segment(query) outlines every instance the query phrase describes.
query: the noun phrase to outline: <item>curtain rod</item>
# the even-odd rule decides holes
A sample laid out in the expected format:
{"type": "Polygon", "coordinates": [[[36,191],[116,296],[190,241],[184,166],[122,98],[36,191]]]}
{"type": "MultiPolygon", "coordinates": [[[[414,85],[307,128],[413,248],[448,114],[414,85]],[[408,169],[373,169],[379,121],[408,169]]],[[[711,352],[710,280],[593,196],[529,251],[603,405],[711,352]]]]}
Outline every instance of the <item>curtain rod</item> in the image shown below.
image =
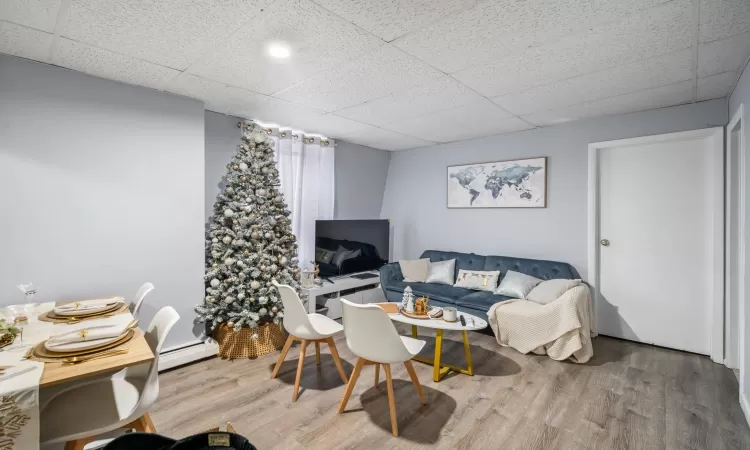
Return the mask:
{"type": "MultiPolygon", "coordinates": [[[[241,129],[249,128],[249,124],[241,121],[237,123],[237,127],[241,129]]],[[[320,138],[320,144],[323,146],[328,146],[331,142],[329,140],[320,138]]],[[[271,128],[261,128],[261,131],[263,131],[270,135],[274,130],[271,128]]],[[[303,139],[309,143],[313,143],[316,139],[312,137],[308,137],[303,139]]],[[[287,132],[279,130],[279,137],[286,137],[287,132]]],[[[300,137],[299,133],[298,135],[293,134],[292,136],[295,140],[300,137]]]]}

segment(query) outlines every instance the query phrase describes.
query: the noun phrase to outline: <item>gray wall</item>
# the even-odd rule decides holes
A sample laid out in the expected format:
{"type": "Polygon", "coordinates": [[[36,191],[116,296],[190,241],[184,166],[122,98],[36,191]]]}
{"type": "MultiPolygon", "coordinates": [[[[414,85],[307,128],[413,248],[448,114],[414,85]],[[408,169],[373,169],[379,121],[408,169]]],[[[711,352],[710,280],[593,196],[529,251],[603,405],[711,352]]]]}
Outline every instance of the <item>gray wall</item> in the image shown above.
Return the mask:
{"type": "Polygon", "coordinates": [[[223,178],[227,172],[226,165],[235,154],[240,141],[241,134],[237,124],[241,119],[235,117],[209,111],[205,111],[205,217],[206,225],[213,212],[213,207],[218,195],[224,187],[223,178]]]}
{"type": "Polygon", "coordinates": [[[376,219],[380,217],[391,152],[372,148],[343,141],[337,141],[335,156],[335,219],[376,219]]]}
{"type": "Polygon", "coordinates": [[[200,329],[193,326],[193,307],[203,296],[204,157],[203,107],[200,102],[106,80],[59,68],[0,54],[0,207],[3,216],[0,222],[0,297],[3,304],[21,302],[22,296],[15,285],[32,281],[38,286],[38,301],[56,301],[122,294],[129,301],[143,282],[152,281],[157,288],[147,298],[143,311],[143,320],[147,325],[157,309],[168,304],[176,308],[182,317],[170,336],[166,346],[176,346],[195,341],[200,329]]]}
{"type": "Polygon", "coordinates": [[[727,107],[725,99],[623,115],[580,121],[568,124],[491,137],[396,152],[391,157],[381,217],[390,219],[392,224],[392,260],[418,257],[425,249],[437,249],[555,260],[569,262],[577,268],[583,277],[587,277],[587,191],[588,143],[702,128],[727,124],[727,107]],[[447,209],[446,204],[446,168],[450,165],[533,157],[548,156],[547,209],[447,209]]]}

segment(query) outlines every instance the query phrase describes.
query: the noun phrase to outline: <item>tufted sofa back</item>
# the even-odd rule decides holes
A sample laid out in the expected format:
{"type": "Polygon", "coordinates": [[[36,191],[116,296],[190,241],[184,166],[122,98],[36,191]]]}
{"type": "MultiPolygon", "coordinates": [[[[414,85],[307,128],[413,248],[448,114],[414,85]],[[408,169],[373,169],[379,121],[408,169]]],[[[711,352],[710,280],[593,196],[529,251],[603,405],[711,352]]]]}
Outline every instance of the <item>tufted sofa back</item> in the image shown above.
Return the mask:
{"type": "Polygon", "coordinates": [[[521,273],[545,280],[554,279],[576,279],[580,278],[577,270],[568,263],[553,261],[500,256],[485,256],[476,254],[434,250],[426,250],[420,258],[429,258],[432,262],[456,259],[456,277],[459,270],[501,271],[501,278],[509,270],[521,273]]]}

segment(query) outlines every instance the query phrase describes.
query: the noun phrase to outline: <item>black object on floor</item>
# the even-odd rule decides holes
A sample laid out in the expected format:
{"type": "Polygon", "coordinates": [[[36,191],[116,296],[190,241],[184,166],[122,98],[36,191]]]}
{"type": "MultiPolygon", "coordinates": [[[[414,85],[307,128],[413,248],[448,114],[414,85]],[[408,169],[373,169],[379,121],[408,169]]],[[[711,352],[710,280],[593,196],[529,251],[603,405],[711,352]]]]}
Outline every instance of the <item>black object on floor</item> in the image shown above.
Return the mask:
{"type": "Polygon", "coordinates": [[[352,278],[361,279],[365,279],[376,278],[380,276],[378,274],[366,273],[362,273],[360,274],[356,274],[349,276],[352,278]]]}
{"type": "Polygon", "coordinates": [[[183,439],[177,440],[156,434],[146,433],[129,433],[119,437],[105,445],[104,450],[131,450],[135,449],[142,450],[258,450],[247,439],[237,434],[222,432],[208,432],[194,435],[183,439]]]}

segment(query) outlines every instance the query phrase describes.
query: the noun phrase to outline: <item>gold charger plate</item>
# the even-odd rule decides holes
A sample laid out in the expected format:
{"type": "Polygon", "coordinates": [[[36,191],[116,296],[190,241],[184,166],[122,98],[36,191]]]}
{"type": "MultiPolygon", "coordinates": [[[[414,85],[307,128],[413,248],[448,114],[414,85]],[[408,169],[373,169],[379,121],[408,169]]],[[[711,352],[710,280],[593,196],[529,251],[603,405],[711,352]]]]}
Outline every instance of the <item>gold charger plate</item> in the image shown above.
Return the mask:
{"type": "Polygon", "coordinates": [[[66,315],[59,315],[54,313],[54,309],[39,315],[40,320],[44,320],[44,318],[56,320],[69,320],[71,321],[83,318],[92,318],[96,316],[110,314],[119,311],[124,305],[124,303],[118,303],[113,306],[107,309],[90,313],[84,313],[78,314],[74,316],[66,315]]]}
{"type": "Polygon", "coordinates": [[[52,352],[46,349],[44,345],[46,341],[42,341],[34,347],[32,355],[41,358],[60,358],[60,359],[96,353],[116,347],[129,341],[136,335],[137,330],[131,328],[125,335],[116,341],[104,345],[99,347],[73,352],[52,352]]]}

